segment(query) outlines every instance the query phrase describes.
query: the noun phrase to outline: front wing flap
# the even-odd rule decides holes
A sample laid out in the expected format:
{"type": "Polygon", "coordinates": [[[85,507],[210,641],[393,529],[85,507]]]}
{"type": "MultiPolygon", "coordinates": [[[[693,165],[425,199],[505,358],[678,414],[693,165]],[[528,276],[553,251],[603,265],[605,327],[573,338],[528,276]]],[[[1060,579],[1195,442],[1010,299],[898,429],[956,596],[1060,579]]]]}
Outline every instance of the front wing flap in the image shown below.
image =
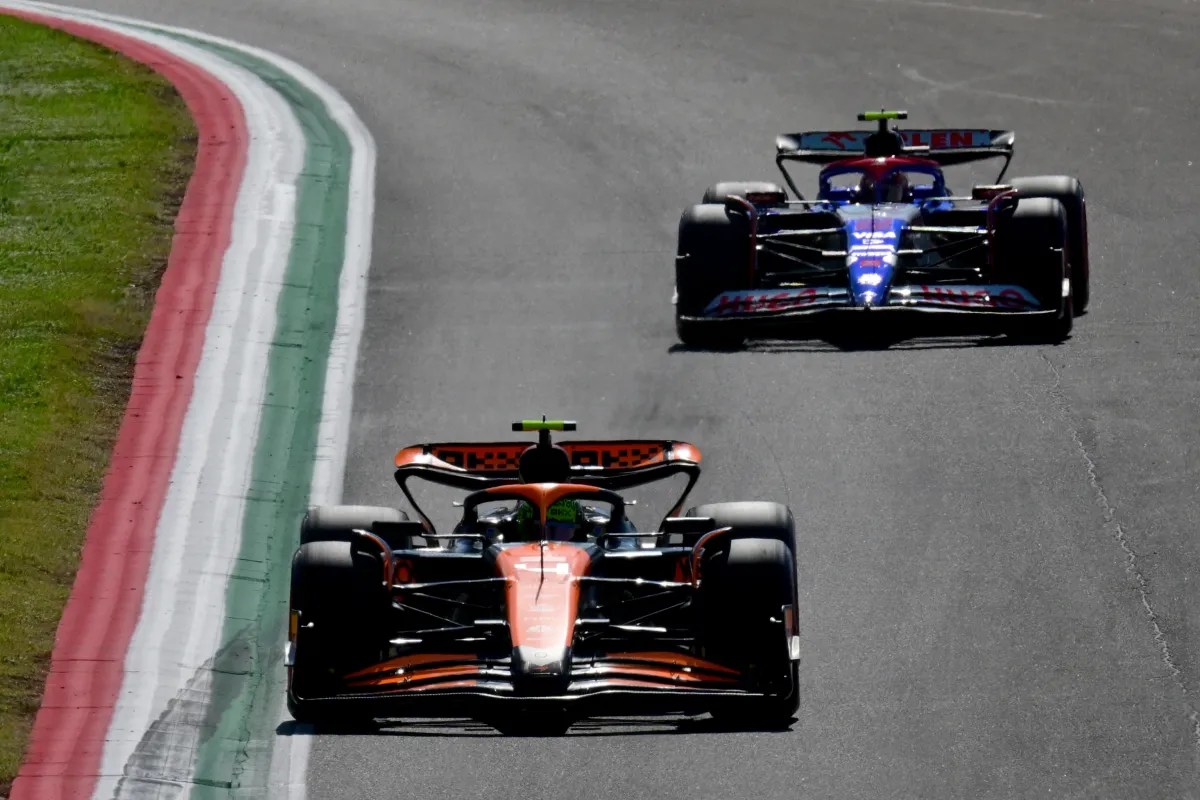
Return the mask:
{"type": "Polygon", "coordinates": [[[341,689],[327,696],[301,698],[308,705],[357,705],[370,707],[376,715],[446,716],[449,709],[471,712],[495,704],[534,707],[568,707],[583,713],[597,711],[609,714],[705,710],[723,702],[736,703],[766,696],[743,688],[744,676],[733,668],[676,651],[637,652],[579,659],[572,663],[571,679],[565,688],[549,684],[541,691],[535,681],[515,682],[509,659],[482,659],[463,653],[425,653],[394,658],[344,676],[341,689]]]}
{"type": "Polygon", "coordinates": [[[896,285],[890,289],[887,303],[876,305],[855,305],[848,289],[832,287],[780,288],[728,291],[717,295],[702,312],[700,319],[752,319],[791,318],[833,311],[915,311],[975,313],[984,312],[1003,315],[1055,312],[1042,306],[1033,294],[1023,287],[1009,284],[950,285],[949,284],[896,285]]]}

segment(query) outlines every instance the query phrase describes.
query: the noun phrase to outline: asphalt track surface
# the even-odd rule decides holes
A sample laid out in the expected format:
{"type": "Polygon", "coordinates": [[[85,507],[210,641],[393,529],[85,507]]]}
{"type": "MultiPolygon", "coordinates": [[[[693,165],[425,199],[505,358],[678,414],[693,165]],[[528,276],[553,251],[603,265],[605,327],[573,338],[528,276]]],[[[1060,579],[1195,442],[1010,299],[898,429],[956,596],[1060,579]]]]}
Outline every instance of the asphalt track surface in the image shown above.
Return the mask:
{"type": "Polygon", "coordinates": [[[825,798],[1200,797],[1200,425],[1200,316],[1195,312],[1200,113],[1194,104],[1200,8],[1187,1],[979,4],[913,1],[513,0],[265,0],[104,0],[93,7],[225,35],[294,58],[338,87],[371,128],[379,146],[378,204],[368,313],[356,389],[347,501],[394,503],[389,459],[400,445],[427,440],[505,437],[509,420],[539,412],[580,419],[582,436],[675,436],[699,443],[707,458],[697,500],[778,498],[799,517],[804,703],[788,733],[723,733],[702,722],[587,723],[561,738],[501,738],[482,725],[404,724],[371,736],[321,736],[311,749],[310,798],[695,797],[825,798]],[[688,352],[675,345],[669,305],[677,214],[716,179],[770,177],[775,133],[848,125],[858,109],[907,106],[916,125],[1014,127],[1019,135],[1013,174],[1075,173],[1088,188],[1094,299],[1070,341],[1057,347],[924,339],[885,350],[844,352],[818,340],[759,345],[739,354],[688,352]]]}

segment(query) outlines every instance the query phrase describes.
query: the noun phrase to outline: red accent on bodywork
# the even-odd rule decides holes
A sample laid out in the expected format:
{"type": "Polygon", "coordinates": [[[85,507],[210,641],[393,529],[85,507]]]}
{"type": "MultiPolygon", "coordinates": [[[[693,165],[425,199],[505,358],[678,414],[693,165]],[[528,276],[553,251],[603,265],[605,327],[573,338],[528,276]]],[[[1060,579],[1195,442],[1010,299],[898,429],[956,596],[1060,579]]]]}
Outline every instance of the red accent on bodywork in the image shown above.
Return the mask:
{"type": "Polygon", "coordinates": [[[60,800],[92,797],[110,724],[123,679],[126,654],[140,614],[158,520],[169,483],[223,259],[230,241],[232,217],[245,165],[249,138],[243,113],[236,97],[225,85],[196,66],[163,49],[104,28],[6,8],[3,12],[101,44],[155,70],[177,89],[197,125],[198,146],[195,166],[175,222],[173,243],[135,367],[130,396],[98,502],[89,523],[78,573],[59,625],[44,694],[23,761],[10,796],[14,800],[60,800]]]}
{"type": "Polygon", "coordinates": [[[942,166],[934,160],[910,156],[888,156],[875,158],[865,157],[855,157],[836,161],[828,165],[822,170],[822,174],[827,171],[860,170],[865,174],[877,181],[882,180],[885,175],[894,170],[913,167],[931,168],[940,171],[942,166]]]}
{"type": "Polygon", "coordinates": [[[827,141],[840,149],[845,150],[848,143],[854,143],[857,137],[855,133],[851,132],[830,132],[822,137],[821,141],[827,141]]]}

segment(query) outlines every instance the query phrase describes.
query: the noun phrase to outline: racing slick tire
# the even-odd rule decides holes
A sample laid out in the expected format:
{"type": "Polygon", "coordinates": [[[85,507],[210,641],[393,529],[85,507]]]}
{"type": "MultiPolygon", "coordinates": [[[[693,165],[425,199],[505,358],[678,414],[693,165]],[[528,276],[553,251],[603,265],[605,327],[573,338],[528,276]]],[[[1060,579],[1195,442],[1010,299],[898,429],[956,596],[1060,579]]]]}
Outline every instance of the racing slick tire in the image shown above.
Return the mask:
{"type": "Polygon", "coordinates": [[[727,320],[699,320],[686,318],[700,316],[711,301],[722,292],[747,288],[748,227],[746,219],[727,213],[722,204],[702,204],[693,206],[684,212],[680,219],[675,267],[676,279],[676,295],[675,310],[677,336],[685,345],[699,349],[730,350],[741,346],[745,337],[742,326],[727,320]]]}
{"type": "Polygon", "coordinates": [[[1079,180],[1069,175],[1014,178],[1011,183],[1021,198],[1050,198],[1058,200],[1063,206],[1066,213],[1068,234],[1067,257],[1073,297],[1073,310],[1076,315],[1085,314],[1090,298],[1090,265],[1086,205],[1084,190],[1079,180]]]}
{"type": "Polygon", "coordinates": [[[791,552],[795,552],[795,528],[793,515],[787,506],[779,503],[762,501],[739,501],[703,504],[685,511],[685,517],[713,518],[716,528],[731,527],[735,529],[734,536],[773,539],[783,542],[791,552]]]}
{"type": "Polygon", "coordinates": [[[701,203],[706,204],[724,204],[726,198],[731,195],[737,195],[745,198],[749,195],[773,195],[779,198],[781,202],[786,201],[786,191],[776,183],[767,181],[722,181],[711,186],[705,191],[701,203]]]}
{"type": "Polygon", "coordinates": [[[352,541],[354,529],[371,529],[375,522],[401,522],[409,519],[405,512],[395,508],[355,505],[310,506],[301,524],[300,541],[301,545],[319,541],[352,541]]]}
{"type": "Polygon", "coordinates": [[[288,683],[287,702],[290,713],[298,721],[326,725],[353,725],[369,723],[371,714],[350,710],[330,702],[312,702],[313,698],[327,697],[336,693],[339,679],[347,673],[380,661],[386,639],[386,620],[390,604],[382,579],[382,566],[378,557],[356,550],[350,542],[316,541],[300,545],[292,560],[290,609],[300,613],[288,683]]]}
{"type": "Polygon", "coordinates": [[[997,234],[997,260],[1002,278],[1029,289],[1045,307],[1057,307],[1056,314],[1030,318],[1017,316],[1008,332],[1014,338],[1041,343],[1057,343],[1067,338],[1072,330],[1074,314],[1072,288],[1068,280],[1064,294],[1064,280],[1070,275],[1066,257],[1068,228],[1066,214],[1061,202],[1052,198],[1021,198],[1012,216],[1002,224],[997,234]]]}
{"type": "Polygon", "coordinates": [[[705,656],[719,663],[734,667],[749,678],[747,687],[767,696],[712,707],[711,713],[718,722],[736,727],[778,729],[787,727],[798,709],[800,700],[798,661],[792,659],[790,640],[793,634],[785,625],[784,606],[790,606],[794,616],[798,597],[795,559],[790,549],[775,538],[744,538],[732,540],[728,549],[714,556],[704,564],[700,592],[704,618],[702,624],[705,656]]]}

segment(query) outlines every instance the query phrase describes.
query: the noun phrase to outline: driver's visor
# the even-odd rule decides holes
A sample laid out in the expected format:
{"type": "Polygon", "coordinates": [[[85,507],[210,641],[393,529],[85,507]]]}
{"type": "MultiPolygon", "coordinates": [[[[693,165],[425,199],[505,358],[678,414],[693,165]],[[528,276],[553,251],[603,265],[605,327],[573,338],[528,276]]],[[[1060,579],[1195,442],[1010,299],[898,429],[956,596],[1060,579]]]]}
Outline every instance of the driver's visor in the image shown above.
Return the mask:
{"type": "Polygon", "coordinates": [[[570,541],[574,539],[579,528],[576,523],[562,521],[548,520],[545,524],[546,539],[552,541],[570,541]]]}

